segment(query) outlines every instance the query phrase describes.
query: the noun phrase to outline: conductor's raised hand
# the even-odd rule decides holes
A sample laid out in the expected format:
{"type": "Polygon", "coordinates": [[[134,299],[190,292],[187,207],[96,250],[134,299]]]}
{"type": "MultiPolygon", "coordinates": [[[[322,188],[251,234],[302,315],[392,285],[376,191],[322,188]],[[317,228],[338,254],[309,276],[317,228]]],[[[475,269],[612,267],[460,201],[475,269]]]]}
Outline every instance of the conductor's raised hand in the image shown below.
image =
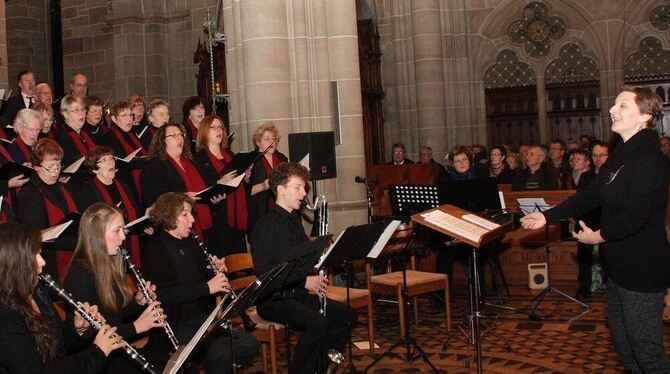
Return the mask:
{"type": "Polygon", "coordinates": [[[520,219],[520,222],[523,228],[528,229],[534,230],[535,229],[539,229],[545,226],[547,222],[545,216],[541,213],[535,212],[525,216],[520,219]]]}

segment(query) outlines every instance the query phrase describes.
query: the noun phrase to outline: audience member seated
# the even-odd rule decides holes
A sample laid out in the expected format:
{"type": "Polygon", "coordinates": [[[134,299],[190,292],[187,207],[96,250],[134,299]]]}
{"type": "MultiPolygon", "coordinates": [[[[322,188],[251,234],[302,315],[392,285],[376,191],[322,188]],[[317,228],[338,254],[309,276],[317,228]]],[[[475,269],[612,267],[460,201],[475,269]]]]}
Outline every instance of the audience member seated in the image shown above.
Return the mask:
{"type": "Polygon", "coordinates": [[[491,147],[488,166],[488,176],[496,178],[497,182],[500,184],[511,184],[513,180],[514,174],[513,170],[508,165],[506,161],[507,157],[507,152],[505,147],[498,145],[491,147]]]}
{"type": "Polygon", "coordinates": [[[516,191],[549,190],[557,190],[559,184],[558,175],[554,173],[552,169],[547,167],[544,161],[546,157],[546,150],[540,146],[531,146],[527,152],[526,163],[526,168],[520,171],[516,174],[512,184],[512,189],[516,191]]]}
{"type": "Polygon", "coordinates": [[[392,160],[386,163],[389,165],[396,165],[413,164],[415,162],[405,157],[406,153],[406,149],[403,143],[395,143],[392,147],[392,160]]]}

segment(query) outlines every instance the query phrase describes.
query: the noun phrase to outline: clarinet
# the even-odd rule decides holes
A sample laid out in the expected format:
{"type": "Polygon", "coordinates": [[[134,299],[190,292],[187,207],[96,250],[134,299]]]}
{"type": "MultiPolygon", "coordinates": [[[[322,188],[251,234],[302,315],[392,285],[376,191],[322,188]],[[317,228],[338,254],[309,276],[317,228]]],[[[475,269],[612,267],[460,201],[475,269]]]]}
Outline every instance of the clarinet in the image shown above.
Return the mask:
{"type": "MultiPolygon", "coordinates": [[[[74,300],[71,294],[64,290],[64,288],[55,282],[50,275],[46,274],[39,275],[39,279],[55,292],[65,301],[71,306],[94,328],[98,330],[107,325],[98,321],[84,309],[84,305],[80,302],[74,300]]],[[[131,345],[124,340],[121,341],[121,342],[127,355],[144,370],[152,374],[156,374],[152,365],[131,345]]],[[[114,336],[119,336],[115,332],[114,336]]]]}
{"type": "MultiPolygon", "coordinates": [[[[220,273],[213,260],[211,255],[208,250],[205,244],[191,227],[190,231],[193,239],[200,249],[205,257],[208,264],[212,271],[214,275],[219,275],[220,273]]],[[[240,311],[240,318],[242,319],[244,327],[247,332],[253,331],[256,327],[256,323],[252,321],[245,311],[240,311]]],[[[234,291],[231,288],[230,292],[231,298],[234,299],[237,297],[234,291]]]]}
{"type": "MultiPolygon", "coordinates": [[[[307,196],[305,196],[301,202],[301,206],[314,212],[314,225],[317,225],[317,236],[323,236],[328,234],[328,203],[325,195],[319,195],[314,201],[313,205],[310,204],[307,196]]],[[[319,306],[320,304],[319,314],[326,316],[327,304],[327,296],[325,292],[320,291],[318,292],[319,306]]],[[[323,267],[318,270],[318,275],[322,277],[327,277],[327,269],[323,267]]],[[[327,252],[327,247],[320,256],[319,263],[321,261],[327,252]]]]}
{"type": "MultiPolygon", "coordinates": [[[[119,248],[120,253],[128,268],[134,277],[136,281],[138,288],[142,293],[148,305],[154,301],[150,295],[150,293],[146,286],[145,282],[141,275],[132,262],[130,256],[128,252],[125,248],[119,248]]],[[[179,342],[167,320],[165,319],[165,324],[163,327],[168,338],[173,347],[173,351],[178,350],[179,346],[179,342]]]]}

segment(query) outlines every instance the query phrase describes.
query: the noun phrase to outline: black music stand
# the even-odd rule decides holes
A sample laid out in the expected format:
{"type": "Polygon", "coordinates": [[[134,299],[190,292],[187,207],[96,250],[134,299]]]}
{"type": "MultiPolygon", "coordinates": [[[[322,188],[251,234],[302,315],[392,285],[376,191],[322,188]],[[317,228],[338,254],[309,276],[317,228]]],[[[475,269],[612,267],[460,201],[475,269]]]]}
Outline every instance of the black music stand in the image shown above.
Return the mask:
{"type": "MultiPolygon", "coordinates": [[[[228,325],[228,321],[238,315],[252,304],[272,286],[276,284],[278,280],[285,279],[286,273],[295,268],[296,263],[287,262],[283,262],[259,277],[245,288],[226,308],[220,318],[216,317],[229,297],[229,293],[217,305],[191,339],[187,345],[180,346],[178,350],[171,355],[163,371],[163,374],[176,374],[191,354],[204,338],[215,331],[219,326],[228,325]]],[[[233,372],[236,372],[236,365],[234,361],[234,352],[232,332],[231,330],[231,349],[233,352],[233,372]]]]}
{"type": "Polygon", "coordinates": [[[440,201],[437,187],[433,185],[389,185],[389,194],[393,215],[398,216],[407,216],[436,207],[440,205],[440,201]]]}
{"type": "MultiPolygon", "coordinates": [[[[315,268],[339,266],[343,267],[345,279],[349,279],[350,273],[353,269],[352,262],[356,260],[363,259],[371,255],[376,256],[383,248],[389,240],[396,228],[400,225],[400,221],[387,221],[378,221],[374,223],[356,226],[351,226],[346,229],[339,236],[320,260],[314,267],[315,268]]],[[[348,351],[349,356],[346,368],[351,373],[357,372],[352,360],[352,341],[350,321],[348,321],[347,331],[348,351]]],[[[350,286],[347,281],[346,288],[346,303],[349,310],[351,305],[350,294],[350,286]]]]}

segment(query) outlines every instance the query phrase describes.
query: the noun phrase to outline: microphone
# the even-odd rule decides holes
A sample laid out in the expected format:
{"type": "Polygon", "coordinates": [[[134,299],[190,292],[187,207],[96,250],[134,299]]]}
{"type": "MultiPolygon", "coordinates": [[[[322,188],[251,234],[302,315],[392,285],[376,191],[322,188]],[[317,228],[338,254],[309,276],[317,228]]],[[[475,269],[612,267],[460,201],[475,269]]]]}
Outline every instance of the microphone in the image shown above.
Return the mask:
{"type": "Polygon", "coordinates": [[[379,183],[379,179],[377,178],[371,179],[363,177],[357,176],[355,176],[355,180],[354,178],[355,183],[366,183],[377,184],[379,183]]]}

